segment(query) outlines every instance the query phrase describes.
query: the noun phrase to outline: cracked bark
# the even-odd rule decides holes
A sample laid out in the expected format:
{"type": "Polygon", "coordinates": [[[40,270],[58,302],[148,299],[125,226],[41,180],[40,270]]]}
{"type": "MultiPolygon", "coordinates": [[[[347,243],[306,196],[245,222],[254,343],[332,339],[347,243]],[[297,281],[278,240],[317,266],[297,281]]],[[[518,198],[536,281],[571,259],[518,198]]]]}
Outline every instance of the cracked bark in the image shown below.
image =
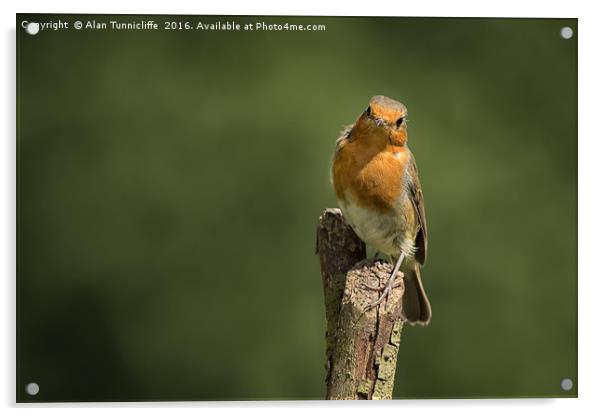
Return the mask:
{"type": "MultiPolygon", "coordinates": [[[[394,266],[380,260],[366,259],[365,245],[355,234],[338,209],[327,208],[320,217],[317,232],[316,252],[319,256],[324,294],[327,327],[326,336],[326,399],[376,400],[392,398],[396,365],[402,327],[401,312],[402,285],[393,289],[384,303],[364,313],[365,306],[378,298],[379,292],[366,287],[383,287],[394,266]]],[[[402,281],[400,272],[396,278],[402,281]]]]}

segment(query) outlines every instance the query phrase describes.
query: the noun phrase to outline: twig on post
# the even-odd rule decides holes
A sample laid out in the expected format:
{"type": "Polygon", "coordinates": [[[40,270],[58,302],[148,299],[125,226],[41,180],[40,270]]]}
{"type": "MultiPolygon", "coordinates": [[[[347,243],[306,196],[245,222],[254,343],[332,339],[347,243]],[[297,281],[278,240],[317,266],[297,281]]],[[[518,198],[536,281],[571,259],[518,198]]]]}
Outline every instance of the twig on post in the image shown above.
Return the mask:
{"type": "MultiPolygon", "coordinates": [[[[403,284],[394,288],[384,303],[365,312],[367,305],[375,301],[380,293],[373,288],[384,287],[393,266],[378,260],[366,260],[365,245],[355,234],[338,209],[326,209],[319,218],[316,250],[319,256],[323,283],[327,325],[326,338],[327,348],[326,375],[327,399],[391,399],[402,325],[401,318],[401,300],[403,293],[403,284]]],[[[403,282],[400,272],[397,278],[399,282],[403,282]]]]}

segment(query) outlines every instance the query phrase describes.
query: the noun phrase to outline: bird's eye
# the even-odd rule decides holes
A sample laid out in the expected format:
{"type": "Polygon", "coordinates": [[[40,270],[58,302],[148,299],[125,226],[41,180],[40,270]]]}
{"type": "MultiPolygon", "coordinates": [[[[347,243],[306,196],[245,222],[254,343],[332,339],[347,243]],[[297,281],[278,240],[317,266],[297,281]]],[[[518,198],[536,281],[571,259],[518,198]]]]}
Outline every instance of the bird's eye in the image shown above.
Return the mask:
{"type": "Polygon", "coordinates": [[[404,119],[402,116],[401,118],[399,118],[396,122],[397,127],[399,128],[402,123],[403,123],[404,119]]]}
{"type": "Polygon", "coordinates": [[[366,115],[369,116],[370,116],[371,112],[371,107],[369,106],[366,110],[366,115]]]}

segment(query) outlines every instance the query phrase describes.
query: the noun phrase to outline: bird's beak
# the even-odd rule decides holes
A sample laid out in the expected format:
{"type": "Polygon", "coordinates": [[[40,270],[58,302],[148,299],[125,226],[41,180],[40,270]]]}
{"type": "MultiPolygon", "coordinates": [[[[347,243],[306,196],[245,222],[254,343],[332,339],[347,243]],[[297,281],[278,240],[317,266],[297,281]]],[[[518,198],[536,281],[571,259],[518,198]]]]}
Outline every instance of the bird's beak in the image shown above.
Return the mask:
{"type": "Polygon", "coordinates": [[[387,123],[382,119],[378,117],[373,114],[369,114],[365,117],[367,117],[367,119],[373,121],[377,128],[378,127],[384,127],[387,123]]]}
{"type": "Polygon", "coordinates": [[[386,125],[386,122],[383,120],[379,118],[374,117],[373,119],[375,123],[378,127],[382,127],[386,125]]]}

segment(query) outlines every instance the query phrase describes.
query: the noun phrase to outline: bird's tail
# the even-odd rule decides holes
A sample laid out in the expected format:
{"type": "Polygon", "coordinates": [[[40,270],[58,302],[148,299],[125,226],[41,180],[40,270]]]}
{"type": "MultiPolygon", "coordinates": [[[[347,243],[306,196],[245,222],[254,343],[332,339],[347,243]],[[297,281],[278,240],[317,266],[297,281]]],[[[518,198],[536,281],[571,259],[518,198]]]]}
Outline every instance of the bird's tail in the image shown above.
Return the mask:
{"type": "Polygon", "coordinates": [[[404,274],[404,284],[405,288],[402,301],[402,313],[406,321],[412,324],[428,325],[432,315],[430,303],[427,297],[421,279],[420,266],[413,258],[409,261],[405,262],[404,266],[402,270],[404,274]]]}

